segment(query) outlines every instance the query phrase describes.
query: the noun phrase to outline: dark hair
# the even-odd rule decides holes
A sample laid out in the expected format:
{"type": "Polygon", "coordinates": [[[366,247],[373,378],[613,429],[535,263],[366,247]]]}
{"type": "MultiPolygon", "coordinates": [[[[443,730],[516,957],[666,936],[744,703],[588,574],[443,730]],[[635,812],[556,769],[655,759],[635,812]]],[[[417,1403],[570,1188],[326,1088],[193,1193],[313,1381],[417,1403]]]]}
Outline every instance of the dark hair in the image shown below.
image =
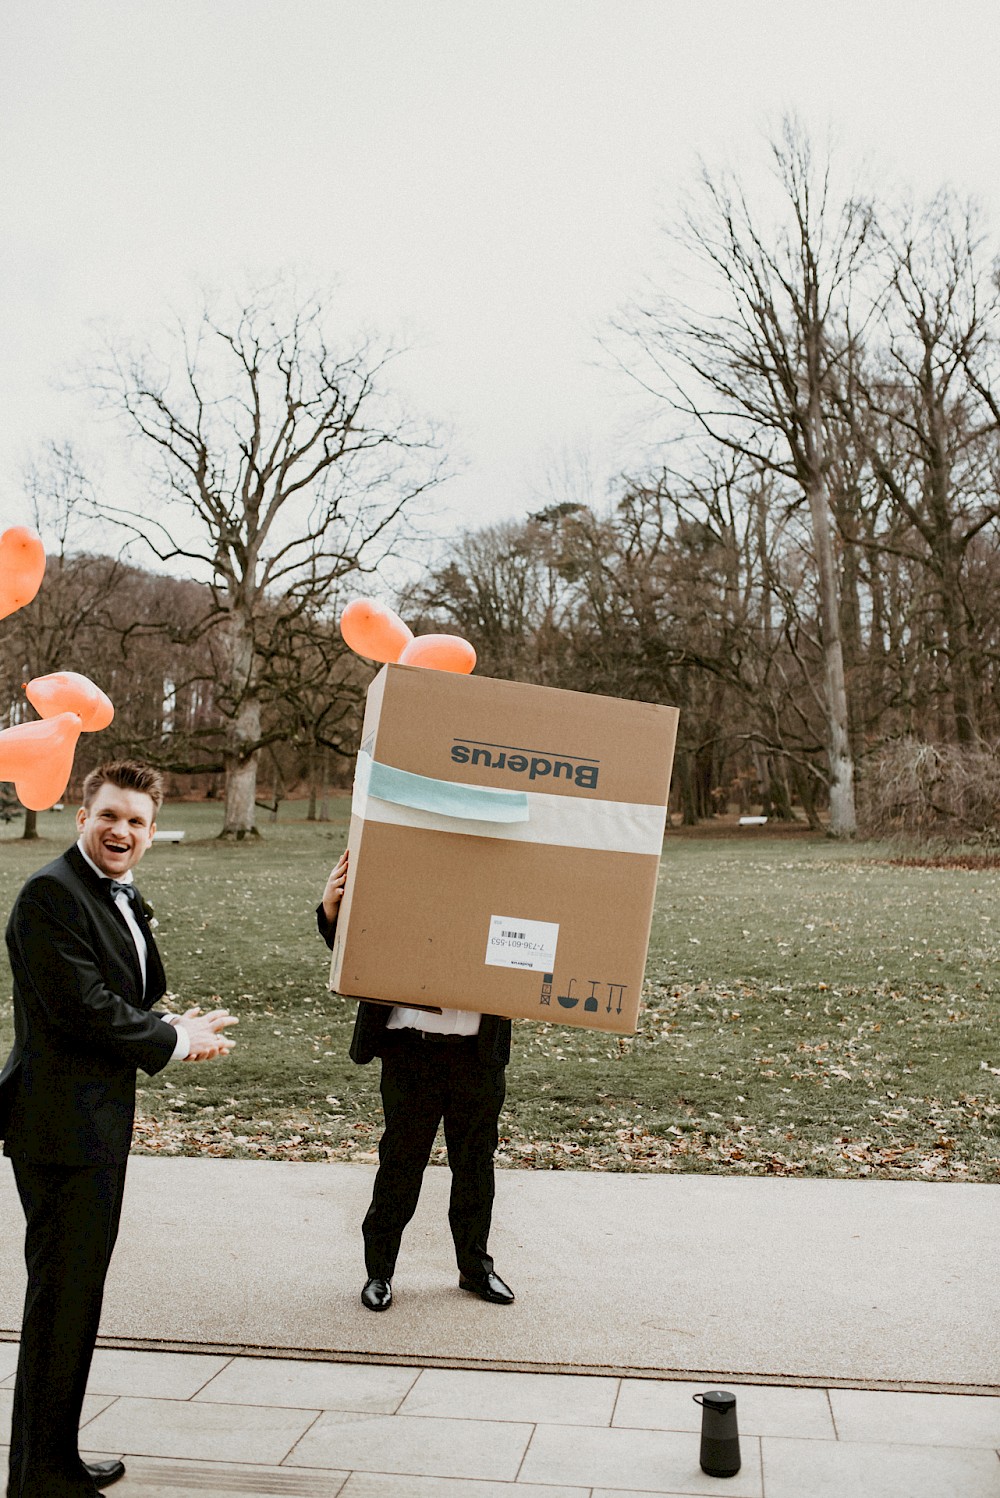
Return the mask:
{"type": "Polygon", "coordinates": [[[109,784],[124,790],[135,791],[149,796],[154,805],[154,816],[161,806],[164,795],[164,784],[162,774],[151,766],[134,760],[120,760],[103,764],[90,771],[83,783],[83,806],[88,809],[102,785],[109,784]]]}

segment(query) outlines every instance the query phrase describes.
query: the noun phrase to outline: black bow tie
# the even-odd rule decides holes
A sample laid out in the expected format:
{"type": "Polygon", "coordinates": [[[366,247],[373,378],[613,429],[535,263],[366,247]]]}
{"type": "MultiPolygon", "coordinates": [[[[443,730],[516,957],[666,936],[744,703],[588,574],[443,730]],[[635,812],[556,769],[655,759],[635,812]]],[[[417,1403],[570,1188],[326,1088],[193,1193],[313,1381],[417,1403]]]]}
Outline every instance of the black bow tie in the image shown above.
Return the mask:
{"type": "Polygon", "coordinates": [[[141,907],[139,894],[133,882],[118,881],[111,879],[109,883],[112,901],[120,894],[124,894],[134,910],[141,907]]]}

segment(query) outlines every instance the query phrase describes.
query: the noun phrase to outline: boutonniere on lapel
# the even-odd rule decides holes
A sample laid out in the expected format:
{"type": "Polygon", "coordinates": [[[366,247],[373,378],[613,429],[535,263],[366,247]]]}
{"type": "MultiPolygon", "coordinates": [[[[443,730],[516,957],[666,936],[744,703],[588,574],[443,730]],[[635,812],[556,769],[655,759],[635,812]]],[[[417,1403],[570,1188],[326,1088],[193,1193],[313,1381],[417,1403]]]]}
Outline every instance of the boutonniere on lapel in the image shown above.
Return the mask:
{"type": "Polygon", "coordinates": [[[159,923],[154,914],[154,907],[140,894],[139,899],[140,906],[144,917],[150,929],[154,930],[158,927],[159,923]]]}

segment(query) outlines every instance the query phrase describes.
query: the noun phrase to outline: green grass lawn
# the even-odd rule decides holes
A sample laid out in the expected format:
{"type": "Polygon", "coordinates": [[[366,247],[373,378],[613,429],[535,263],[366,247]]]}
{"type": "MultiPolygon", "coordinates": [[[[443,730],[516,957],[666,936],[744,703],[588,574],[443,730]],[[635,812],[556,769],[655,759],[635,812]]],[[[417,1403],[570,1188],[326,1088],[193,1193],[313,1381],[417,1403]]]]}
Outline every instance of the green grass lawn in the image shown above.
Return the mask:
{"type": "MultiPolygon", "coordinates": [[[[989,870],[893,866],[886,852],[869,845],[842,846],[806,834],[780,840],[752,833],[725,838],[667,838],[647,973],[646,1008],[634,1039],[528,1022],[517,1023],[499,1161],[519,1166],[997,1180],[1000,1149],[1000,1057],[995,1004],[1000,936],[1000,880],[989,870]]],[[[346,1058],[355,1005],[327,994],[328,953],[316,934],[313,911],[329,868],[345,839],[347,799],[331,824],[307,824],[300,805],[285,806],[277,826],[262,815],[260,843],[230,847],[214,840],[222,814],[218,805],[171,805],[160,814],[160,826],[186,829],[184,844],[154,846],[141,866],[141,888],[157,909],[160,939],[176,1007],[224,1003],[240,1015],[237,1050],[224,1063],[171,1067],[141,1088],[137,1148],[151,1152],[322,1160],[374,1158],[380,1123],[377,1065],[357,1068],[346,1058]]],[[[21,843],[15,823],[0,844],[0,895],[6,910],[24,877],[73,840],[69,812],[39,818],[44,842],[21,843]]],[[[12,1032],[7,972],[0,983],[0,1046],[5,1054],[12,1032]]]]}

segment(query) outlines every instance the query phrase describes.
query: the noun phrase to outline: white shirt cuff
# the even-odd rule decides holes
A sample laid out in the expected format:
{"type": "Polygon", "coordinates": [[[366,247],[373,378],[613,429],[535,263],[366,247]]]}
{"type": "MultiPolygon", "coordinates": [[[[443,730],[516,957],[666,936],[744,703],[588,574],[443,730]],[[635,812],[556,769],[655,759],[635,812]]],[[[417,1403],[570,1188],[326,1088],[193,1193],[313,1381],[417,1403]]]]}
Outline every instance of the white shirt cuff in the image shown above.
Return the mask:
{"type": "Polygon", "coordinates": [[[179,1023],[173,1024],[177,1036],[174,1050],[170,1058],[171,1061],[186,1059],[190,1051],[190,1040],[187,1030],[179,1023]]]}

